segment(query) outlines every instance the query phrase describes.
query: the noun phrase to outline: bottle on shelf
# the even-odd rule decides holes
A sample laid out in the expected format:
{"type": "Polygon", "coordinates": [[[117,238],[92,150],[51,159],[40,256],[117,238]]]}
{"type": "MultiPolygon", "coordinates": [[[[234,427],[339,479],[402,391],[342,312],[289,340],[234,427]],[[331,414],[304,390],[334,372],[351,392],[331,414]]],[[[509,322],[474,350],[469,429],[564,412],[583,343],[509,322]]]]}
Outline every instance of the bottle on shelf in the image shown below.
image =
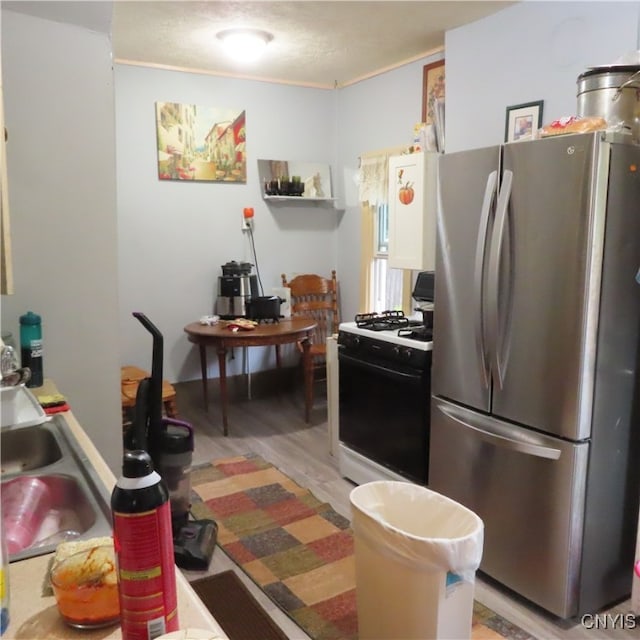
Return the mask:
{"type": "Polygon", "coordinates": [[[28,367],[31,372],[31,377],[27,383],[27,387],[39,387],[43,385],[43,346],[41,317],[32,311],[30,311],[20,317],[20,331],[21,361],[22,367],[28,367]]]}

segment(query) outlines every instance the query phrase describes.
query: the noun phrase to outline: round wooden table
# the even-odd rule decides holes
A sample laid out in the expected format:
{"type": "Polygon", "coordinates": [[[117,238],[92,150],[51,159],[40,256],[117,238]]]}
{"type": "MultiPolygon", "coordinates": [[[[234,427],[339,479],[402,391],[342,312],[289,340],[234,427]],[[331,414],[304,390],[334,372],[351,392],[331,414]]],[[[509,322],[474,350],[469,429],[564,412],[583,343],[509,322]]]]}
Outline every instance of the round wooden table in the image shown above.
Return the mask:
{"type": "Polygon", "coordinates": [[[317,324],[312,319],[301,317],[283,319],[276,323],[265,323],[257,325],[253,330],[243,330],[233,331],[227,326],[229,322],[223,321],[215,325],[205,325],[195,322],[183,327],[190,341],[199,347],[205,410],[208,410],[208,388],[206,347],[210,345],[216,347],[218,355],[220,390],[224,436],[228,435],[226,364],[227,349],[235,347],[264,346],[276,345],[277,368],[281,367],[279,345],[288,343],[301,342],[303,349],[303,363],[305,390],[305,421],[309,423],[313,392],[313,373],[312,360],[309,349],[311,336],[317,324]]]}

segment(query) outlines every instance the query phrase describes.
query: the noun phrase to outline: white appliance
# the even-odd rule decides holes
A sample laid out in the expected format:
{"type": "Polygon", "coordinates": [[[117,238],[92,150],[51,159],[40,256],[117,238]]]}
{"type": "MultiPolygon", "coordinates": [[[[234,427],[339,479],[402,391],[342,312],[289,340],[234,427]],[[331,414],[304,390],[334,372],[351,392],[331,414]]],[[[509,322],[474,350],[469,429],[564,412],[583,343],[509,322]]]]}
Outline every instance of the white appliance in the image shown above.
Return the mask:
{"type": "Polygon", "coordinates": [[[640,286],[636,280],[640,259],[640,147],[600,133],[562,136],[443,155],[440,161],[438,235],[436,265],[433,372],[429,487],[472,509],[486,523],[482,571],[562,619],[594,611],[630,595],[640,484],[640,405],[638,357],[640,350],[640,286]]]}
{"type": "Polygon", "coordinates": [[[336,333],[327,338],[326,343],[327,396],[328,418],[329,453],[336,458],[338,455],[338,451],[339,409],[339,377],[338,354],[338,337],[336,333]]]}
{"type": "Polygon", "coordinates": [[[385,312],[385,314],[363,314],[356,316],[356,321],[339,324],[338,340],[339,388],[339,439],[338,458],[341,474],[359,484],[377,480],[403,480],[425,485],[427,481],[428,466],[431,353],[431,334],[420,330],[424,328],[421,321],[411,321],[398,312],[385,312]]]}

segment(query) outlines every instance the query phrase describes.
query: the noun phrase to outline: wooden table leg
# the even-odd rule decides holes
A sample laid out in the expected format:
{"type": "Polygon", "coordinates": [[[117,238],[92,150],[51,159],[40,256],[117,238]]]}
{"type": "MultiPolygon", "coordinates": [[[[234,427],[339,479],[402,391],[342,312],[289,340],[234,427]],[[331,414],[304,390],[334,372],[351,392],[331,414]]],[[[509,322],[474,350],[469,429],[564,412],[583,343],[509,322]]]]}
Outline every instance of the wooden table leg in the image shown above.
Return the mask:
{"type": "Polygon", "coordinates": [[[277,369],[281,369],[281,355],[280,346],[281,345],[277,344],[275,345],[275,349],[276,361],[277,369]]]}
{"type": "Polygon", "coordinates": [[[228,429],[227,406],[228,399],[227,395],[226,372],[226,348],[221,344],[218,348],[219,374],[220,388],[220,395],[222,411],[223,431],[224,436],[228,436],[228,429]]]}
{"type": "Polygon", "coordinates": [[[206,349],[205,345],[201,344],[199,346],[200,357],[201,371],[202,385],[203,389],[203,396],[204,408],[207,413],[208,411],[208,386],[206,353],[206,349]]]}
{"type": "Polygon", "coordinates": [[[302,339],[303,355],[304,381],[305,385],[305,422],[310,423],[310,415],[313,402],[313,367],[312,358],[310,352],[311,341],[308,338],[303,340],[302,339]]]}

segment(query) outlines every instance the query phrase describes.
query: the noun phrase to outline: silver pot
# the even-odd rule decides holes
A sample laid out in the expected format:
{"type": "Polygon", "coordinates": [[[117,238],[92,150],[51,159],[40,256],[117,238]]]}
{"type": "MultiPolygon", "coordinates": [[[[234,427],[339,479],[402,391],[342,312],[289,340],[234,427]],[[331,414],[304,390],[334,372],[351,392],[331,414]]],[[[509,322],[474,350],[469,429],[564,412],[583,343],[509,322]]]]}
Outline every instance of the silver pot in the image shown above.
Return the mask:
{"type": "Polygon", "coordinates": [[[605,118],[608,127],[619,127],[630,130],[634,142],[640,142],[640,65],[610,65],[612,66],[595,67],[581,74],[577,81],[577,112],[579,116],[599,116],[605,118]]]}

